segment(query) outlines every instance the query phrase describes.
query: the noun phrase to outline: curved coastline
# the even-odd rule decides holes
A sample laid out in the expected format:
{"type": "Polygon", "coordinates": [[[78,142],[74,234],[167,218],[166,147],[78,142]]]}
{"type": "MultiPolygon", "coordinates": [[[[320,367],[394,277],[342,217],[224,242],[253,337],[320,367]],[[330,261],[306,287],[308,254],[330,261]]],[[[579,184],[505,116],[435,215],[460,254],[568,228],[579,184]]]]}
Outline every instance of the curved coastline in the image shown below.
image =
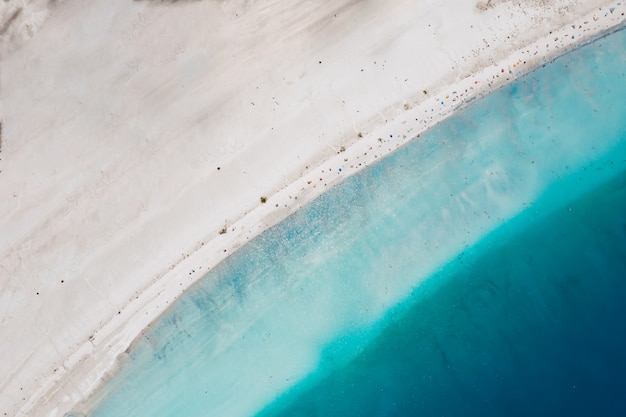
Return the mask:
{"type": "Polygon", "coordinates": [[[584,30],[571,38],[571,21],[558,32],[542,38],[516,52],[497,64],[490,65],[475,74],[429,94],[433,96],[426,101],[406,102],[407,106],[390,112],[393,116],[388,121],[373,123],[373,128],[333,157],[324,154],[323,161],[281,189],[267,193],[270,204],[257,206],[235,221],[228,222],[229,232],[196,244],[168,270],[149,280],[135,299],[130,301],[126,307],[95,331],[90,330],[88,340],[77,348],[63,362],[62,366],[27,388],[30,396],[22,401],[16,399],[19,395],[10,384],[2,386],[2,391],[8,393],[13,405],[2,405],[16,411],[14,415],[59,415],[90,395],[106,375],[114,370],[118,355],[122,354],[144,329],[164,312],[164,308],[202,276],[198,273],[181,283],[180,276],[191,276],[190,271],[199,271],[198,264],[206,271],[215,266],[244,243],[311,201],[325,190],[388,153],[393,151],[474,99],[487,93],[528,72],[565,51],[597,38],[606,32],[622,28],[625,20],[617,16],[624,10],[624,5],[616,6],[617,14],[608,13],[609,4],[603,8],[604,17],[594,18],[598,11],[576,20],[584,30]],[[534,48],[542,52],[535,55],[526,55],[534,48]],[[565,43],[553,41],[554,36],[563,39],[565,43]],[[553,48],[542,48],[546,42],[551,43],[553,48]]]}
{"type": "MultiPolygon", "coordinates": [[[[619,144],[615,128],[620,128],[619,115],[607,104],[619,99],[621,89],[610,89],[610,80],[622,80],[620,65],[602,65],[602,82],[584,77],[601,50],[614,50],[623,34],[611,39],[612,49],[600,49],[603,41],[567,56],[539,71],[550,74],[542,76],[530,74],[428,132],[407,147],[341,184],[252,242],[221,265],[183,297],[172,311],[144,336],[142,344],[127,360],[122,373],[108,387],[116,392],[94,416],[119,415],[125,407],[157,407],[151,412],[186,409],[174,400],[135,404],[136,398],[124,395],[141,381],[165,381],[159,370],[175,363],[185,367],[180,352],[205,352],[195,360],[200,374],[216,374],[197,386],[212,387],[199,399],[185,391],[176,393],[176,399],[190,395],[184,404],[206,401],[225,415],[243,415],[233,409],[247,401],[227,401],[233,381],[262,381],[246,391],[249,395],[282,385],[276,368],[293,366],[291,355],[303,359],[319,356],[322,369],[330,366],[330,371],[359,352],[376,331],[381,305],[394,305],[425,277],[458,255],[484,235],[523,210],[537,221],[570,199],[598,185],[623,167],[624,146],[619,144]],[[206,323],[222,323],[244,332],[245,340],[256,340],[261,328],[273,336],[268,340],[247,341],[250,353],[241,353],[242,340],[232,338],[230,327],[221,335],[206,323]],[[591,107],[608,116],[587,128],[570,129],[575,120],[563,116],[563,112],[590,116],[591,107]],[[262,374],[236,366],[247,361],[266,364],[272,380],[264,387],[262,374]],[[509,134],[490,133],[507,131],[506,117],[486,114],[493,108],[503,109],[512,104],[514,115],[509,134]],[[555,119],[552,135],[535,130],[533,125],[550,127],[551,114],[555,119]],[[548,204],[535,201],[548,183],[550,188],[548,204]],[[348,326],[349,332],[339,330],[340,340],[327,340],[337,326],[348,326]],[[319,314],[332,316],[331,324],[308,318],[319,314]],[[284,334],[300,334],[291,343],[277,344],[271,340],[292,340],[284,334]],[[606,93],[601,104],[598,94],[588,93],[601,86],[606,93]],[[314,337],[294,324],[316,328],[314,337]],[[524,104],[508,100],[510,95],[525,97],[524,104]],[[382,247],[370,246],[371,239],[388,243],[382,247]],[[596,142],[585,141],[593,131],[599,134],[596,142]],[[569,81],[580,87],[574,92],[565,87],[569,81]],[[312,352],[319,341],[324,347],[320,353],[312,352]],[[269,366],[278,354],[281,358],[280,365],[269,366]],[[582,166],[591,151],[597,157],[582,166]],[[568,99],[579,103],[568,108],[568,99]],[[338,276],[343,284],[330,282],[338,276]],[[274,323],[280,310],[281,323],[274,323]],[[546,101],[555,105],[544,110],[546,101]],[[301,339],[313,344],[298,345],[301,339]],[[482,123],[472,128],[472,120],[482,123]],[[262,300],[273,300],[268,307],[262,300]],[[444,212],[458,215],[446,217],[444,212]]],[[[156,384],[148,392],[176,391],[182,380],[168,388],[156,384]]],[[[393,308],[385,316],[401,317],[400,308],[393,308]]],[[[201,379],[191,373],[190,380],[201,379]]]]}

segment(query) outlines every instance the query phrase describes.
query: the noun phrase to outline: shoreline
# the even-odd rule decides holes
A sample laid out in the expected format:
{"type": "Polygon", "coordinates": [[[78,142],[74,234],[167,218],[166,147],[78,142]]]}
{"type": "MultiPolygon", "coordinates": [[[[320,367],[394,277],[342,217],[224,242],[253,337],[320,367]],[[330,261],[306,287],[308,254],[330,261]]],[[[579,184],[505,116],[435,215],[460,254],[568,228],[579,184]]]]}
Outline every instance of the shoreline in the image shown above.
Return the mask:
{"type": "Polygon", "coordinates": [[[364,129],[355,133],[356,138],[342,150],[326,142],[335,151],[335,155],[323,157],[319,163],[285,185],[266,194],[267,203],[259,203],[241,217],[224,225],[226,233],[215,232],[209,240],[200,242],[190,249],[168,270],[151,279],[142,291],[121,310],[94,332],[90,332],[88,340],[76,349],[63,363],[62,369],[49,375],[33,389],[26,389],[32,393],[15,415],[61,415],[87,399],[116,368],[119,356],[123,355],[148,326],[160,317],[170,305],[188,288],[247,241],[268,229],[312,200],[329,188],[397,149],[457,111],[461,110],[472,102],[570,51],[623,28],[626,5],[618,2],[605,4],[604,10],[593,12],[566,24],[557,31],[539,39],[503,59],[438,90],[424,94],[407,101],[399,108],[391,109],[392,117],[382,115],[389,109],[380,110],[382,118],[371,130],[364,129]],[[612,6],[616,12],[608,12],[612,6]]]}
{"type": "MultiPolygon", "coordinates": [[[[415,138],[404,134],[402,139],[396,143],[394,148],[389,148],[382,150],[381,142],[372,140],[374,136],[370,135],[328,160],[321,163],[312,170],[317,172],[319,177],[312,173],[305,177],[318,179],[324,184],[319,190],[313,180],[306,180],[307,187],[303,186],[303,178],[278,191],[275,195],[269,196],[268,200],[280,198],[286,203],[293,201],[294,194],[299,203],[292,206],[283,205],[288,214],[284,216],[273,215],[267,210],[263,213],[265,206],[260,206],[233,224],[231,228],[233,232],[240,228],[252,230],[256,222],[247,222],[248,218],[260,213],[261,218],[270,220],[265,222],[262,229],[244,236],[246,241],[251,240],[274,226],[321,195],[326,190],[331,188],[370,165],[377,162],[378,158],[382,158],[396,151],[413,140],[417,140],[421,134],[445,120],[456,112],[461,111],[476,101],[516,80],[531,73],[541,66],[549,63],[572,51],[624,29],[624,22],[613,27],[607,28],[578,43],[573,41],[567,48],[553,55],[542,56],[541,63],[531,64],[526,71],[517,71],[512,78],[506,78],[502,81],[493,83],[485,89],[477,89],[471,93],[466,95],[467,99],[455,107],[447,108],[445,112],[438,114],[439,118],[434,122],[421,126],[415,138]],[[339,167],[343,168],[345,159],[350,160],[349,154],[357,159],[364,157],[355,167],[352,163],[350,171],[342,170],[343,175],[333,176],[332,170],[324,167],[335,166],[335,173],[339,167]],[[367,153],[373,150],[375,145],[382,151],[367,159],[367,153]]],[[[109,375],[114,375],[119,365],[119,358],[132,349],[136,343],[158,320],[168,312],[169,308],[162,311],[147,324],[137,335],[126,349],[117,356],[110,370],[100,382],[96,389],[107,380],[109,375]]],[[[158,304],[173,302],[190,287],[204,276],[200,276],[172,299],[170,289],[158,293],[152,303],[152,308],[158,308],[158,304]],[[168,294],[162,299],[158,298],[160,294],[168,294]]],[[[222,258],[211,266],[207,271],[215,267],[238,249],[241,245],[241,239],[235,239],[227,244],[232,249],[222,258]]],[[[183,264],[181,273],[192,267],[194,261],[190,261],[186,269],[183,264]]],[[[485,75],[492,72],[485,70],[485,75]]],[[[384,139],[382,143],[390,143],[384,139]]],[[[172,286],[172,292],[177,288],[172,286]]],[[[198,248],[198,253],[203,248],[198,248]]],[[[102,374],[97,376],[102,379],[102,374]]],[[[414,131],[409,128],[408,132],[414,131]]],[[[440,100],[435,98],[435,102],[440,100]]]]}

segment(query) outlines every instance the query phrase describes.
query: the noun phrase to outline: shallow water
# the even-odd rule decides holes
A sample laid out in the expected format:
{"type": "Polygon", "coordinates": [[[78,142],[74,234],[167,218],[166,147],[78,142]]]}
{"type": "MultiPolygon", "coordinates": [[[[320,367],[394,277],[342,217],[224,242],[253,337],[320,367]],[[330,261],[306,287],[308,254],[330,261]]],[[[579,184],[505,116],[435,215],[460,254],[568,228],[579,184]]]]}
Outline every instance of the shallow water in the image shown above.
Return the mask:
{"type": "Polygon", "coordinates": [[[626,293],[626,31],[622,31],[573,52],[477,102],[388,157],[341,184],[235,253],[184,295],[123,361],[121,370],[90,403],[90,416],[132,416],[371,415],[526,415],[530,414],[611,415],[626,410],[621,394],[626,387],[619,379],[626,367],[620,348],[626,339],[625,308],[619,305],[626,293]]]}

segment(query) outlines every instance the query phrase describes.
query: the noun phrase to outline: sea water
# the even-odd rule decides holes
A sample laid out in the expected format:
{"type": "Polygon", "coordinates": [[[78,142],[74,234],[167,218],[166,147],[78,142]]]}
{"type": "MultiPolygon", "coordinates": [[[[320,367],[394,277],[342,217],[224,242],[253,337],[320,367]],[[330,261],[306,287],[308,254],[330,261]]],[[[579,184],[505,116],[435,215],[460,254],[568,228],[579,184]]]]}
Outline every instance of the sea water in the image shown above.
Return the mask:
{"type": "Polygon", "coordinates": [[[377,416],[626,415],[626,320],[626,138],[626,31],[620,31],[561,57],[458,113],[393,154],[352,177],[239,250],[195,285],[136,343],[114,376],[89,403],[88,416],[377,416]]]}

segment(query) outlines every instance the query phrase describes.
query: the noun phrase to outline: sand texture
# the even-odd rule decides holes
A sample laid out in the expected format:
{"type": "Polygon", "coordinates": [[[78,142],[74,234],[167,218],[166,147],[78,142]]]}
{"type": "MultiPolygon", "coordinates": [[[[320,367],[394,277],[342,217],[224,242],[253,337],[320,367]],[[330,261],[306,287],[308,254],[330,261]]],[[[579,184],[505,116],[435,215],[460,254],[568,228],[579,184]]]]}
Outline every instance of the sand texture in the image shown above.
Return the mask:
{"type": "Polygon", "coordinates": [[[8,0],[0,2],[0,361],[0,416],[60,416],[84,399],[115,369],[116,357],[187,288],[229,254],[336,183],[392,151],[462,106],[575,46],[624,23],[625,4],[607,0],[505,1],[398,0],[393,2],[244,0],[150,1],[64,0],[51,1],[8,0]]]}

